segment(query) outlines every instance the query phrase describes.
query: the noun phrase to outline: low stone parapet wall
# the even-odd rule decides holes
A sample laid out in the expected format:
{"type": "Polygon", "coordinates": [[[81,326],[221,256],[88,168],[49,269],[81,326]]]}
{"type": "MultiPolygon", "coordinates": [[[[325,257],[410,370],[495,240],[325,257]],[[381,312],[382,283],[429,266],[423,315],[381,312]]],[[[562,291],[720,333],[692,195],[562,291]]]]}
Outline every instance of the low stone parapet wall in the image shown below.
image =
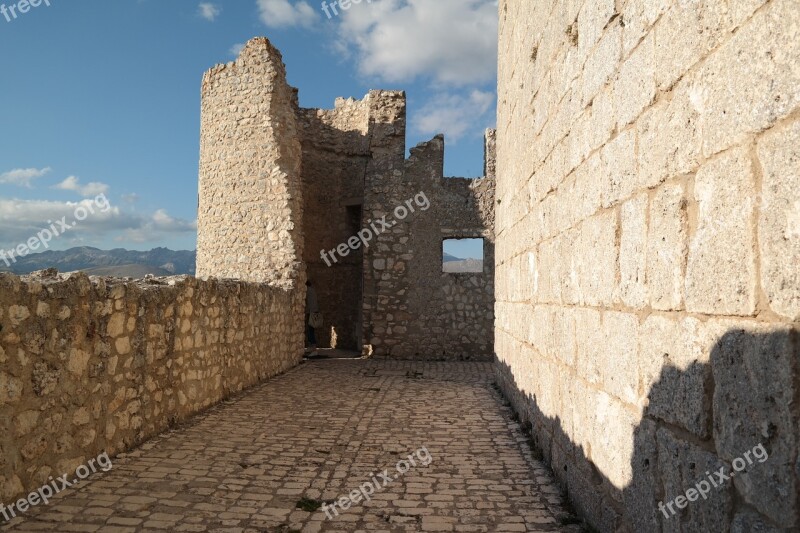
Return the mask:
{"type": "Polygon", "coordinates": [[[32,490],[103,452],[114,454],[129,448],[237,392],[297,365],[303,353],[303,291],[237,281],[204,281],[188,277],[129,281],[87,277],[82,275],[21,278],[3,273],[0,277],[0,501],[7,502],[26,491],[32,490]]]}

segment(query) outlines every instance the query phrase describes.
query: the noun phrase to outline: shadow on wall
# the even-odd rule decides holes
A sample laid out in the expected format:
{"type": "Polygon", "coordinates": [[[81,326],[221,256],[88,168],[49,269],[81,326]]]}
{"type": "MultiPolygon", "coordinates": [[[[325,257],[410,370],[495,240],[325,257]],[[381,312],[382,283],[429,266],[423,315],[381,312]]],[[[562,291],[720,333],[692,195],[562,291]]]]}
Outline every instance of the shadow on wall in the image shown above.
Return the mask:
{"type": "MultiPolygon", "coordinates": [[[[549,417],[540,410],[537,397],[520,389],[507,363],[497,362],[498,378],[508,398],[532,434],[534,447],[541,451],[577,511],[599,531],[664,532],[772,532],[800,530],[799,508],[800,496],[800,400],[800,332],[794,329],[759,335],[739,329],[727,331],[714,345],[709,363],[694,363],[684,370],[666,365],[650,390],[643,415],[632,432],[632,453],[618,453],[630,446],[611,431],[616,424],[597,423],[602,403],[595,403],[594,413],[572,413],[574,425],[592,436],[584,445],[573,442],[565,431],[563,417],[549,417]],[[602,456],[607,466],[609,457],[620,457],[614,472],[601,472],[593,459],[602,456]],[[698,431],[684,430],[687,413],[701,413],[690,421],[698,423],[698,431]],[[608,476],[628,481],[615,484],[608,476]],[[621,464],[624,457],[630,458],[630,464],[621,464]]],[[[564,405],[581,403],[562,401],[564,405]]]]}
{"type": "Polygon", "coordinates": [[[325,263],[321,255],[321,250],[330,250],[347,241],[361,229],[361,204],[364,194],[364,180],[369,154],[369,136],[356,131],[343,131],[327,124],[317,116],[317,109],[299,109],[298,116],[301,127],[302,159],[302,180],[304,204],[304,258],[308,276],[315,283],[321,312],[326,322],[324,327],[317,330],[318,344],[322,347],[341,348],[360,351],[362,342],[360,331],[361,324],[363,249],[349,250],[346,256],[336,256],[325,263]]]}

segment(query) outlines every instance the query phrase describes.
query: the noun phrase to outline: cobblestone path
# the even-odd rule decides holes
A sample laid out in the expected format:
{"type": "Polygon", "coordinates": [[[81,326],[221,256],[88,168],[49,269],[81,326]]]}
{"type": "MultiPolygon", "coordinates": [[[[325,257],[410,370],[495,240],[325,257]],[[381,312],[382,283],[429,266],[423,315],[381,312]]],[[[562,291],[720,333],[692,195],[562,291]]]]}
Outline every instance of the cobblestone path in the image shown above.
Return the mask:
{"type": "Polygon", "coordinates": [[[113,468],[65,491],[48,505],[36,507],[3,528],[12,531],[182,531],[251,532],[384,531],[580,531],[577,525],[566,526],[561,499],[546,468],[532,458],[523,433],[493,385],[493,374],[489,363],[450,363],[365,360],[328,360],[307,363],[215,407],[182,426],[158,436],[132,452],[115,458],[113,468]],[[329,507],[313,509],[325,501],[329,507]]]}

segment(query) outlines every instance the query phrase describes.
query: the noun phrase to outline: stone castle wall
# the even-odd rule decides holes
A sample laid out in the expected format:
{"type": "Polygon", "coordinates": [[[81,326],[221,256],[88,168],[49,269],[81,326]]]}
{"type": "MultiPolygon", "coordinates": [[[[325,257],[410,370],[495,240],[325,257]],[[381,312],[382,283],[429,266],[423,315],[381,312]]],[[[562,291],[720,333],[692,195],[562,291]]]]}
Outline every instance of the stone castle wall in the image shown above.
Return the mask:
{"type": "Polygon", "coordinates": [[[128,449],[241,390],[297,365],[303,353],[303,324],[296,317],[304,305],[304,291],[236,281],[202,281],[192,278],[176,279],[168,283],[108,281],[79,274],[63,279],[37,279],[0,273],[0,501],[7,502],[73,469],[104,451],[113,454],[128,449]]]}
{"type": "MultiPolygon", "coordinates": [[[[361,100],[338,99],[334,110],[298,109],[298,122],[302,140],[302,169],[305,209],[305,260],[326,322],[319,336],[319,344],[359,350],[369,344],[376,356],[459,358],[489,357],[492,353],[493,321],[493,269],[494,179],[443,178],[444,141],[440,136],[413,149],[406,159],[406,100],[404,92],[375,90],[361,100]],[[480,274],[447,274],[442,272],[442,241],[450,237],[485,237],[485,271],[480,274]],[[336,261],[325,261],[319,252],[332,250],[383,217],[394,226],[336,261]],[[423,211],[417,204],[401,221],[394,211],[422,192],[430,205],[423,211]]],[[[494,168],[493,132],[487,133],[487,168],[494,168]]]]}
{"type": "Polygon", "coordinates": [[[301,150],[296,121],[296,93],[286,82],[284,66],[279,52],[263,37],[248,42],[236,62],[214,67],[205,74],[202,85],[197,258],[197,277],[211,276],[249,281],[279,283],[289,287],[302,278],[303,212],[301,173],[301,150]]]}
{"type": "MultiPolygon", "coordinates": [[[[288,86],[280,54],[265,38],[250,40],[236,62],[209,70],[203,81],[198,248],[198,275],[278,283],[298,279],[301,272],[313,282],[325,324],[317,330],[319,345],[358,350],[370,344],[374,354],[383,356],[455,358],[491,357],[493,332],[494,175],[476,180],[443,177],[444,141],[439,137],[412,150],[411,158],[406,159],[406,95],[399,91],[372,91],[362,100],[338,99],[333,110],[299,108],[296,90],[288,86]],[[486,239],[483,274],[447,274],[442,272],[442,241],[454,237],[480,237],[486,239]],[[340,247],[383,216],[396,224],[356,250],[347,249],[345,254],[320,254],[340,247]],[[392,214],[422,192],[431,206],[399,220],[392,214]]],[[[486,173],[494,172],[494,133],[487,135],[486,173]]]]}
{"type": "Polygon", "coordinates": [[[493,352],[494,244],[494,180],[490,177],[475,179],[443,177],[444,155],[444,138],[439,136],[412,149],[408,160],[396,159],[383,172],[370,175],[376,181],[369,187],[365,204],[371,219],[385,218],[395,224],[392,228],[379,236],[367,253],[365,292],[365,338],[378,355],[411,358],[469,359],[490,357],[493,352]],[[484,238],[484,270],[480,273],[442,273],[442,241],[449,238],[484,238]],[[401,220],[395,211],[420,194],[424,195],[423,207],[413,203],[414,211],[401,220]]]}
{"type": "MultiPolygon", "coordinates": [[[[489,357],[492,353],[493,321],[493,269],[494,179],[445,178],[443,174],[444,158],[444,138],[438,137],[411,150],[411,156],[406,158],[406,97],[402,91],[372,91],[361,101],[339,99],[335,110],[301,110],[303,129],[303,175],[306,199],[306,256],[327,322],[323,336],[331,326],[338,332],[345,331],[343,347],[351,337],[359,350],[362,344],[369,345],[376,356],[465,359],[489,357]],[[477,274],[450,274],[442,272],[442,240],[452,237],[480,237],[485,239],[485,272],[477,274]],[[329,267],[320,257],[319,251],[332,249],[383,218],[393,226],[329,267]],[[413,213],[408,203],[423,193],[425,209],[413,201],[413,213]],[[408,209],[403,217],[397,217],[397,208],[408,209]]],[[[494,153],[487,147],[487,169],[493,166],[494,153]]]]}
{"type": "Polygon", "coordinates": [[[579,511],[600,531],[780,531],[800,528],[800,353],[797,329],[800,312],[800,14],[796,1],[601,0],[589,1],[500,0],[500,19],[496,242],[496,348],[499,378],[579,511]],[[708,500],[692,501],[667,517],[657,506],[684,494],[711,471],[727,468],[760,443],[770,453],[767,463],[748,464],[746,471],[713,491],[708,500]]]}

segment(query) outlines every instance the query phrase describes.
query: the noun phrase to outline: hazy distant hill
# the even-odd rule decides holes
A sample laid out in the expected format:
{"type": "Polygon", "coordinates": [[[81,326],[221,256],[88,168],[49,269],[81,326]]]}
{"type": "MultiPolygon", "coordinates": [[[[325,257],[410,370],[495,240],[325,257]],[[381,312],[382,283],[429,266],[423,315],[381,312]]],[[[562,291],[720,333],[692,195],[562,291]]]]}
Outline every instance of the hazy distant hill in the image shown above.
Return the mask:
{"type": "MultiPolygon", "coordinates": [[[[0,259],[0,271],[10,271],[16,274],[27,274],[39,270],[54,267],[60,272],[83,271],[89,275],[140,278],[148,274],[159,276],[180,275],[184,274],[195,275],[196,251],[173,251],[166,248],[156,248],[146,252],[115,249],[106,251],[91,247],[77,247],[63,251],[48,251],[19,258],[9,267],[0,259]]],[[[443,257],[444,264],[443,271],[452,273],[465,272],[483,272],[483,261],[478,259],[462,259],[445,253],[443,257]]]]}
{"type": "Polygon", "coordinates": [[[483,260],[469,258],[471,259],[457,259],[443,262],[443,271],[449,273],[463,273],[468,272],[475,273],[479,273],[483,272],[483,260]]]}
{"type": "Polygon", "coordinates": [[[149,274],[156,276],[171,276],[173,273],[161,268],[146,265],[134,264],[129,265],[124,265],[108,267],[97,267],[89,269],[80,269],[88,275],[101,276],[121,277],[142,278],[149,274]]]}
{"type": "Polygon", "coordinates": [[[26,274],[39,270],[54,267],[60,272],[83,271],[90,275],[129,277],[142,277],[147,274],[166,275],[195,274],[196,251],[173,251],[166,248],[156,248],[146,252],[120,249],[106,251],[90,247],[78,247],[63,251],[47,251],[42,253],[30,254],[11,263],[10,268],[0,259],[0,271],[10,271],[16,274],[26,274]]]}

